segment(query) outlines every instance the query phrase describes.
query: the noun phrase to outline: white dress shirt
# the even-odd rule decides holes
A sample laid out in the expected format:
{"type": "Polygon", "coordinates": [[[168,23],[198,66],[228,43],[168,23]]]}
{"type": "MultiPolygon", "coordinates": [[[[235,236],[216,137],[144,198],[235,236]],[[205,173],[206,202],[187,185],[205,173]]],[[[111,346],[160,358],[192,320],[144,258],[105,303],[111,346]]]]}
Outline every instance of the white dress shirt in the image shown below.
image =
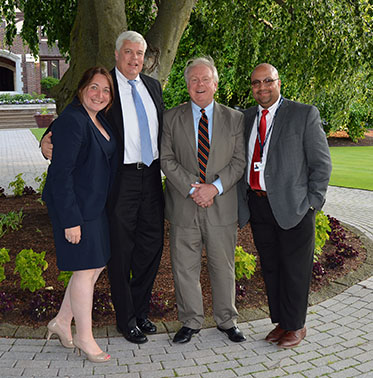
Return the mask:
{"type": "MultiPolygon", "coordinates": [[[[265,181],[264,176],[265,167],[266,163],[268,150],[273,129],[274,125],[272,125],[276,111],[279,105],[281,99],[281,95],[277,100],[272,106],[267,109],[269,111],[266,116],[266,137],[267,139],[263,150],[262,161],[262,165],[263,169],[259,173],[259,181],[261,188],[261,190],[266,191],[265,181]]],[[[254,152],[257,135],[258,123],[261,117],[262,113],[264,109],[261,105],[258,105],[259,115],[259,120],[258,117],[258,111],[255,118],[253,127],[250,135],[248,147],[248,174],[247,181],[250,185],[250,173],[252,157],[254,152]]]]}
{"type": "MultiPolygon", "coordinates": [[[[125,145],[123,163],[128,164],[142,162],[141,153],[140,132],[136,110],[132,95],[131,88],[127,78],[115,67],[119,91],[123,118],[124,138],[125,145]]],[[[158,159],[159,155],[158,148],[158,133],[159,129],[157,111],[153,101],[147,89],[141,79],[139,75],[135,79],[137,83],[136,88],[143,102],[147,115],[153,154],[153,159],[158,159]]]]}

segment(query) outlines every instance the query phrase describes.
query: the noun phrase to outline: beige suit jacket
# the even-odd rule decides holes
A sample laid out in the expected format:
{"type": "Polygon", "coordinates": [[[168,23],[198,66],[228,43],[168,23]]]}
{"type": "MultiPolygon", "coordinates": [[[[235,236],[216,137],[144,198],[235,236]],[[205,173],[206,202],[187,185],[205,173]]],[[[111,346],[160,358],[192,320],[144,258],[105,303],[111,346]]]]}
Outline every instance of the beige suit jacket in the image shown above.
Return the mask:
{"type": "MultiPolygon", "coordinates": [[[[198,207],[189,195],[191,184],[199,182],[199,171],[192,109],[191,102],[189,102],[164,112],[164,118],[161,148],[161,168],[167,178],[166,183],[165,202],[166,200],[165,216],[171,223],[181,226],[187,227],[193,224],[198,207]]],[[[237,197],[236,184],[243,174],[245,167],[244,125],[242,113],[215,102],[213,114],[213,128],[206,174],[206,183],[212,183],[219,177],[223,187],[223,194],[215,196],[213,205],[206,210],[208,220],[211,225],[222,226],[237,222],[237,197]]]]}

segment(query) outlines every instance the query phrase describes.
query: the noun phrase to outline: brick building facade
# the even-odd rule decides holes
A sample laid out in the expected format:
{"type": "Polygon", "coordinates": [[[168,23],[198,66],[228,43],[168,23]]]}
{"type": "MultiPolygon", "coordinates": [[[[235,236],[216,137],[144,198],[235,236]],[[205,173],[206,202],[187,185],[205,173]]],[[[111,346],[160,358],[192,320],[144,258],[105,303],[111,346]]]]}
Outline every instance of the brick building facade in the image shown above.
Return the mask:
{"type": "Polygon", "coordinates": [[[40,37],[39,42],[39,55],[36,59],[30,52],[29,47],[24,45],[19,33],[22,27],[23,19],[23,14],[19,11],[16,18],[17,34],[11,47],[4,45],[5,23],[2,19],[0,22],[0,93],[27,93],[31,94],[35,92],[40,95],[41,91],[40,80],[47,76],[51,76],[60,79],[68,69],[68,65],[60,53],[57,47],[48,48],[46,39],[40,37]]]}

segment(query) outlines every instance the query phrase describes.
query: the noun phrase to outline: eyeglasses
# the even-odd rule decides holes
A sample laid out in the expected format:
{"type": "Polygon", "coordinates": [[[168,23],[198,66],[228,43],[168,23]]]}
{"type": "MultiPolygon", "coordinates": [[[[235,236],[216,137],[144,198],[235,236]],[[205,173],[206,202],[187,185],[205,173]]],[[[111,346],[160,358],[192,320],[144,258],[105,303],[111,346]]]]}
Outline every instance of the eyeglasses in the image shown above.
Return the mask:
{"type": "Polygon", "coordinates": [[[275,79],[265,78],[267,79],[261,80],[255,80],[251,82],[252,87],[255,88],[259,88],[261,83],[263,83],[264,87],[269,87],[275,81],[279,80],[279,78],[275,79]]]}

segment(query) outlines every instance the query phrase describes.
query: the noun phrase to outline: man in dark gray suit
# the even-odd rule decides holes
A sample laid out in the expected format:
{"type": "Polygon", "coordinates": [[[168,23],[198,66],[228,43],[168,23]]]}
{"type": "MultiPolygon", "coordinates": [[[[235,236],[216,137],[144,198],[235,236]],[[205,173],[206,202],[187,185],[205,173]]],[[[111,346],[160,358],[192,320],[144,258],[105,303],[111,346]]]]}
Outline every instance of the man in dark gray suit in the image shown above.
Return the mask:
{"type": "Polygon", "coordinates": [[[251,83],[253,96],[259,105],[245,110],[245,131],[247,166],[245,173],[238,187],[239,213],[239,224],[242,228],[250,220],[255,244],[260,256],[261,266],[266,288],[272,322],[278,325],[267,335],[266,341],[275,342],[281,347],[290,348],[299,344],[306,335],[305,319],[307,310],[309,287],[312,273],[315,230],[315,214],[323,205],[331,171],[331,161],[328,145],[317,108],[285,99],[280,94],[281,82],[276,68],[269,64],[263,63],[256,67],[251,76],[251,83]]]}

